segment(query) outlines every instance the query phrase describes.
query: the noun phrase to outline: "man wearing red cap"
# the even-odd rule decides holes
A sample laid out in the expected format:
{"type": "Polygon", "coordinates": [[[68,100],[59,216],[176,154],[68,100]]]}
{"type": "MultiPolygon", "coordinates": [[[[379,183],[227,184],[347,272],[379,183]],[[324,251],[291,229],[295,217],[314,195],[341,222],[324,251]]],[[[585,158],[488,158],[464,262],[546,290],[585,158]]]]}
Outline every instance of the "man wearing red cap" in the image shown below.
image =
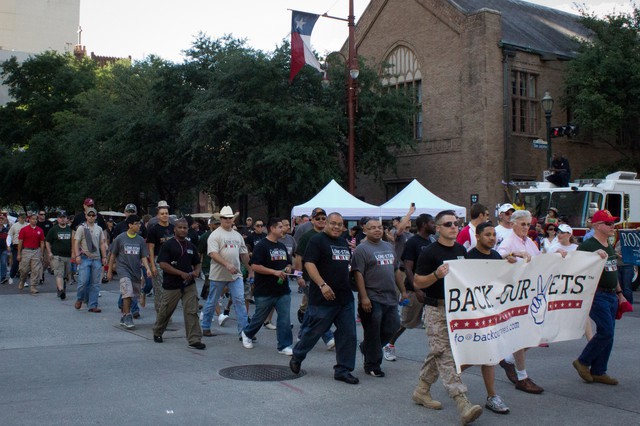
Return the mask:
{"type": "Polygon", "coordinates": [[[596,324],[597,332],[587,344],[580,356],[573,362],[573,366],[584,381],[614,385],[618,385],[618,380],[606,374],[609,358],[613,345],[615,326],[615,319],[619,304],[626,302],[618,281],[616,255],[613,247],[609,242],[609,237],[613,236],[615,232],[614,224],[620,218],[612,216],[608,210],[600,210],[595,213],[592,219],[594,236],[580,244],[577,250],[598,253],[603,259],[607,259],[604,269],[599,281],[589,316],[596,324]]]}

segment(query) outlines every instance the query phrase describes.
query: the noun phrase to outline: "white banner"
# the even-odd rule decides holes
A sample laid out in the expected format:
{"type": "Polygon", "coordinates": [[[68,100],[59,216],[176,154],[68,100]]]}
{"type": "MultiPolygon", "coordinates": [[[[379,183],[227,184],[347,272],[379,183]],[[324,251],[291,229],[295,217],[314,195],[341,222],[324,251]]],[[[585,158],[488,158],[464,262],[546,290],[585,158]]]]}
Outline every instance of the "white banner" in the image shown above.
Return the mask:
{"type": "Polygon", "coordinates": [[[548,254],[535,257],[529,263],[521,262],[514,264],[499,260],[455,260],[447,262],[450,266],[449,272],[445,279],[445,306],[451,349],[459,372],[461,365],[495,365],[507,355],[520,349],[537,346],[541,343],[548,343],[582,338],[595,291],[606,260],[594,253],[574,251],[563,258],[558,254],[548,254]]]}

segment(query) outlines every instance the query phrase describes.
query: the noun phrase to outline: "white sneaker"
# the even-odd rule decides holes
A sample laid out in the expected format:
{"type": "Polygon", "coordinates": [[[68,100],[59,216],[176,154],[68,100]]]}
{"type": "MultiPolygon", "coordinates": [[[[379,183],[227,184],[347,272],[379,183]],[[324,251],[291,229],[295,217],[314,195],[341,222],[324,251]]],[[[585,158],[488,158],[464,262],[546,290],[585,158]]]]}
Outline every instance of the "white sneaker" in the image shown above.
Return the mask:
{"type": "Polygon", "coordinates": [[[11,285],[13,285],[13,278],[9,278],[8,280],[8,284],[11,285]]]}
{"type": "Polygon", "coordinates": [[[384,358],[388,361],[396,361],[395,346],[391,344],[388,344],[383,347],[383,352],[384,358]]]}
{"type": "Polygon", "coordinates": [[[277,327],[273,324],[270,322],[268,321],[264,323],[264,327],[270,330],[276,330],[277,327]]]}
{"type": "Polygon", "coordinates": [[[252,349],[253,347],[252,339],[247,337],[243,330],[241,333],[242,343],[244,347],[248,349],[252,349]]]}
{"type": "Polygon", "coordinates": [[[336,344],[334,338],[333,338],[328,342],[326,344],[327,350],[330,351],[334,349],[336,344]]]}
{"type": "Polygon", "coordinates": [[[27,282],[25,282],[24,285],[25,289],[27,287],[29,287],[29,283],[27,282]]]}
{"type": "Polygon", "coordinates": [[[284,348],[283,349],[278,351],[279,354],[287,355],[288,356],[292,356],[293,354],[292,348],[293,347],[289,346],[284,348]]]}
{"type": "Polygon", "coordinates": [[[228,320],[229,316],[230,315],[220,314],[218,317],[218,323],[220,327],[224,326],[225,322],[228,320]]]}

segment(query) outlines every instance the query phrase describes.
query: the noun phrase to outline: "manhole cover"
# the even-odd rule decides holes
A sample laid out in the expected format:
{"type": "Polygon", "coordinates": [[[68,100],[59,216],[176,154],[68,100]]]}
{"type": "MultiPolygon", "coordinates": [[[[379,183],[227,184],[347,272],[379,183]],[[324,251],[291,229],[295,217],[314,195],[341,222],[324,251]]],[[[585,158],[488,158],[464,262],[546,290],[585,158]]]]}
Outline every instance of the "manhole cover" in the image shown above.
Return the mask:
{"type": "Polygon", "coordinates": [[[245,365],[226,368],[219,371],[219,374],[224,377],[235,380],[254,381],[280,381],[296,379],[305,375],[306,373],[303,369],[297,375],[292,372],[288,366],[270,365],[265,365],[260,364],[256,365],[245,365]]]}

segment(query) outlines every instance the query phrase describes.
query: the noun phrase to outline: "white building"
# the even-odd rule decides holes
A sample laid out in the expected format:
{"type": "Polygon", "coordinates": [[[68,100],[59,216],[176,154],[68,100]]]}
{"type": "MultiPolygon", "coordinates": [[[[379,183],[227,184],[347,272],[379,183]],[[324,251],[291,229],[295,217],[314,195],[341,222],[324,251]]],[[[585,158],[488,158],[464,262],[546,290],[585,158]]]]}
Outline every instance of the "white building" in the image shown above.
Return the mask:
{"type": "MultiPolygon", "coordinates": [[[[0,62],[7,60],[12,56],[16,56],[20,60],[25,60],[29,55],[51,50],[59,52],[73,52],[73,48],[78,42],[78,33],[80,14],[80,0],[0,0],[0,62]]],[[[0,105],[4,105],[8,101],[7,87],[0,86],[0,105]]]]}

